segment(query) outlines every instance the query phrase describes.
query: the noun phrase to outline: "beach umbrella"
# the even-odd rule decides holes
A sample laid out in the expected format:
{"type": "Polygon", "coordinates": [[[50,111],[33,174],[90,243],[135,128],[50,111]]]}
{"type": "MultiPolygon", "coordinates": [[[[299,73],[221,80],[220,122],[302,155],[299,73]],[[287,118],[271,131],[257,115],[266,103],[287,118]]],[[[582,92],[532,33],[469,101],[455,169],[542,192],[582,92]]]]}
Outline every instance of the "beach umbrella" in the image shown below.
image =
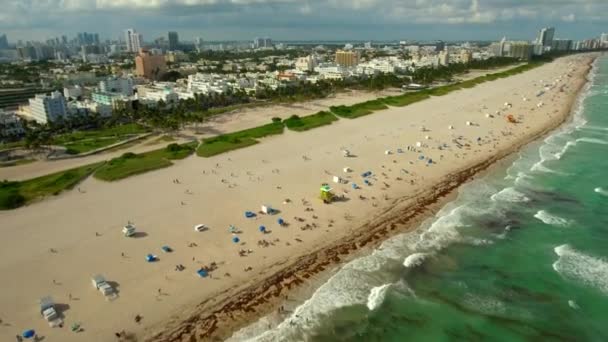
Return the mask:
{"type": "Polygon", "coordinates": [[[149,262],[153,262],[157,259],[156,258],[154,255],[150,254],[149,253],[146,257],[146,261],[149,262]]]}
{"type": "Polygon", "coordinates": [[[31,329],[30,329],[23,331],[22,336],[25,338],[33,338],[36,334],[35,330],[31,329]]]}
{"type": "Polygon", "coordinates": [[[280,217],[277,221],[279,225],[284,225],[285,221],[281,218],[280,217]]]}
{"type": "Polygon", "coordinates": [[[354,183],[352,183],[352,187],[353,189],[357,189],[359,187],[354,183]]]}
{"type": "Polygon", "coordinates": [[[259,231],[263,233],[266,232],[266,227],[262,225],[260,226],[259,227],[259,231]]]}
{"type": "Polygon", "coordinates": [[[239,236],[234,236],[232,239],[232,241],[235,243],[237,243],[241,240],[237,237],[239,236]]]}

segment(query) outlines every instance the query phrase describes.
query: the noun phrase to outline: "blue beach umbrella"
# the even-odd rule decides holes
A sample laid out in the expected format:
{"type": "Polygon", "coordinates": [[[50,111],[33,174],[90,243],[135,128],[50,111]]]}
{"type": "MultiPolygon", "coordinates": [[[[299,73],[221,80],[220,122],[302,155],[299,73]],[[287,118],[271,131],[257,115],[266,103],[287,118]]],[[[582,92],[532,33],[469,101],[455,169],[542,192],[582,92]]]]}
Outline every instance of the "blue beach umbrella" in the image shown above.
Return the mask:
{"type": "Polygon", "coordinates": [[[241,240],[236,236],[235,235],[232,239],[232,241],[235,243],[237,243],[241,240]]]}
{"type": "Polygon", "coordinates": [[[23,337],[28,339],[34,337],[36,335],[35,330],[31,329],[27,330],[25,330],[22,334],[23,337]]]}
{"type": "Polygon", "coordinates": [[[286,222],[281,218],[279,218],[277,221],[279,225],[282,225],[286,222]]]}
{"type": "Polygon", "coordinates": [[[263,233],[266,232],[266,227],[262,225],[260,226],[259,227],[259,231],[263,233]]]}

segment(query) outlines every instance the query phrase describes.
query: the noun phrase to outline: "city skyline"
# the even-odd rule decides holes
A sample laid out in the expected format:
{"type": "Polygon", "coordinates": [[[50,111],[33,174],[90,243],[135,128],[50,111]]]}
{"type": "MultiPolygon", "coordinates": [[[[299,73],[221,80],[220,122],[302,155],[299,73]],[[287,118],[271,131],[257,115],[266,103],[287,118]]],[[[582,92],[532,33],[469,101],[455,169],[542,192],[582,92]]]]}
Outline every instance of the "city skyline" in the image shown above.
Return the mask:
{"type": "Polygon", "coordinates": [[[134,27],[148,42],[159,36],[166,36],[168,31],[177,31],[181,40],[187,41],[199,37],[209,40],[250,40],[257,36],[268,36],[276,40],[389,40],[413,39],[428,40],[436,39],[451,40],[492,40],[504,35],[514,39],[533,40],[531,33],[545,26],[560,26],[560,38],[581,39],[607,31],[608,19],[599,14],[608,12],[608,3],[599,0],[557,1],[542,0],[524,4],[511,0],[482,0],[428,1],[381,1],[377,0],[351,1],[334,0],[326,2],[316,1],[301,2],[266,0],[247,1],[165,0],[143,2],[138,0],[109,1],[97,0],[48,1],[43,4],[32,0],[24,1],[7,0],[0,18],[0,33],[6,34],[11,43],[21,40],[41,40],[82,31],[99,33],[102,39],[117,39],[122,36],[125,29],[134,27]]]}

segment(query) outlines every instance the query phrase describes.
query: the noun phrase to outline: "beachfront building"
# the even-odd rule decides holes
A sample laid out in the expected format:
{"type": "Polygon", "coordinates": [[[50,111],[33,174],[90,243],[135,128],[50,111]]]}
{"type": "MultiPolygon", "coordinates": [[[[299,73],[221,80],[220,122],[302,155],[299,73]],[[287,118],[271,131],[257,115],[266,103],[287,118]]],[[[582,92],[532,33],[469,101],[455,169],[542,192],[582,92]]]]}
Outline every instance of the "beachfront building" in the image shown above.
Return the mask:
{"type": "Polygon", "coordinates": [[[165,57],[162,55],[156,55],[147,50],[141,49],[138,56],[135,59],[136,71],[136,75],[142,77],[152,80],[158,80],[166,71],[166,66],[165,57]]]}
{"type": "Polygon", "coordinates": [[[34,99],[29,99],[29,114],[32,119],[39,123],[44,124],[58,120],[60,118],[64,118],[68,115],[67,104],[63,95],[57,91],[53,91],[50,95],[42,94],[37,94],[34,99]]]}
{"type": "Polygon", "coordinates": [[[440,52],[438,57],[439,59],[439,64],[443,66],[448,66],[450,62],[450,56],[447,47],[445,49],[440,52]]]}
{"type": "Polygon", "coordinates": [[[109,77],[99,82],[99,90],[103,93],[117,93],[121,94],[125,96],[129,96],[133,95],[133,91],[134,83],[132,78],[114,77],[109,77]]]}
{"type": "Polygon", "coordinates": [[[177,103],[179,99],[178,95],[174,89],[174,85],[168,82],[158,82],[147,85],[138,86],[137,88],[138,98],[140,102],[146,105],[155,106],[158,102],[162,101],[166,104],[170,104],[177,103]]]}
{"type": "Polygon", "coordinates": [[[342,66],[330,63],[322,63],[315,67],[315,71],[319,73],[319,75],[322,79],[333,80],[341,80],[348,76],[347,70],[342,66]]]}
{"type": "Polygon", "coordinates": [[[554,39],[552,42],[551,51],[561,51],[563,52],[572,50],[573,43],[572,40],[564,39],[554,39]]]}
{"type": "Polygon", "coordinates": [[[335,54],[335,63],[341,66],[346,67],[351,67],[355,66],[359,63],[360,59],[360,55],[358,51],[353,51],[337,50],[335,54]]]}
{"type": "Polygon", "coordinates": [[[538,43],[542,45],[547,49],[551,48],[555,33],[555,28],[551,27],[547,27],[540,30],[537,40],[538,43]]]}
{"type": "Polygon", "coordinates": [[[523,60],[530,60],[533,54],[534,49],[533,45],[532,45],[527,42],[523,41],[517,42],[509,42],[509,52],[508,56],[510,57],[517,58],[523,60]]]}
{"type": "Polygon", "coordinates": [[[187,87],[188,90],[195,93],[209,94],[210,93],[216,93],[220,94],[226,92],[228,89],[228,81],[223,76],[216,74],[208,74],[196,73],[188,76],[187,87]]]}
{"type": "Polygon", "coordinates": [[[460,62],[463,63],[470,63],[473,59],[473,55],[471,51],[469,50],[462,50],[460,54],[460,62]]]}

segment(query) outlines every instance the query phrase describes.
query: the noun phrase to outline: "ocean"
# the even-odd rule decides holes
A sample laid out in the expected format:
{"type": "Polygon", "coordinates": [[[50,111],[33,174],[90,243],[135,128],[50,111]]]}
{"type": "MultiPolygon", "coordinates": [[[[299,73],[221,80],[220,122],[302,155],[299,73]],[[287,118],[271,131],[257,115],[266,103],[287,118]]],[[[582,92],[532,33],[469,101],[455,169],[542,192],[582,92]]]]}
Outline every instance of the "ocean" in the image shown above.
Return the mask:
{"type": "Polygon", "coordinates": [[[344,266],[316,290],[309,299],[298,305],[286,320],[269,328],[265,319],[234,334],[234,340],[274,341],[608,341],[608,185],[608,57],[600,57],[595,63],[587,85],[580,95],[571,121],[545,138],[525,147],[506,168],[497,169],[461,188],[456,199],[414,231],[396,236],[386,241],[371,254],[354,260],[344,266]]]}

